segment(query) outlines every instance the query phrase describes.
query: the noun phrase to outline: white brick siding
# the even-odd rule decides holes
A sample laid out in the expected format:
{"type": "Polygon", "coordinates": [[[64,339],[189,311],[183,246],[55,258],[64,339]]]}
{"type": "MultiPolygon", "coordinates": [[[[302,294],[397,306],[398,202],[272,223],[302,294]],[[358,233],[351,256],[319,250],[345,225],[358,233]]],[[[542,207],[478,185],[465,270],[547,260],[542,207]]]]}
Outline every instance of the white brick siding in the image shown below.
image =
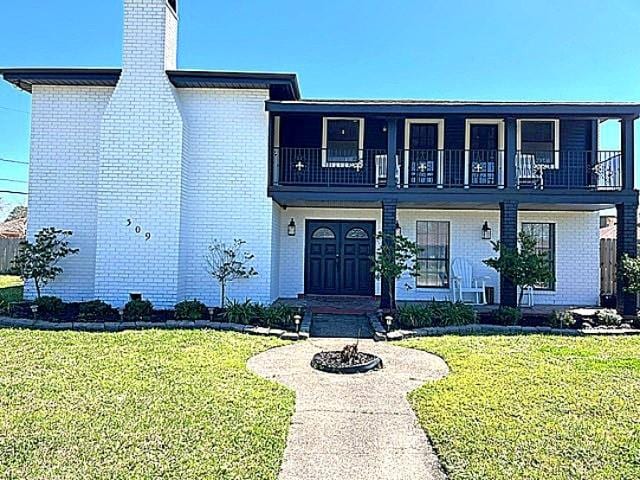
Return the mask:
{"type": "MultiPolygon", "coordinates": [[[[280,232],[280,277],[279,284],[281,298],[293,298],[300,294],[304,293],[304,272],[305,220],[363,220],[376,222],[376,231],[381,230],[382,220],[381,209],[351,209],[329,208],[289,208],[282,212],[282,218],[280,232]],[[286,228],[292,217],[297,225],[297,234],[293,237],[288,236],[286,228]]],[[[380,294],[380,284],[376,281],[376,294],[380,294]]]]}
{"type": "MultiPolygon", "coordinates": [[[[28,235],[31,239],[40,229],[53,226],[74,231],[70,244],[80,249],[79,254],[64,261],[64,273],[46,288],[45,293],[61,296],[68,300],[84,300],[94,298],[97,198],[99,147],[99,134],[101,118],[114,88],[95,87],[34,86],[32,97],[31,155],[29,182],[29,210],[28,235]]],[[[26,289],[26,295],[29,299],[35,293],[30,282],[26,289]]]]}
{"type": "Polygon", "coordinates": [[[183,124],[174,89],[165,74],[167,42],[175,41],[167,36],[167,27],[172,28],[166,0],[125,0],[125,15],[123,61],[123,72],[102,120],[98,199],[98,216],[96,270],[96,294],[106,301],[119,305],[126,301],[130,292],[141,292],[158,306],[169,306],[176,302],[178,295],[178,279],[183,142],[183,124]],[[144,239],[147,232],[151,234],[151,240],[144,239]]]}
{"type": "MultiPolygon", "coordinates": [[[[536,304],[579,305],[596,305],[599,299],[599,217],[597,212],[536,212],[520,211],[519,222],[547,222],[556,224],[556,288],[554,292],[535,291],[536,304]]],[[[496,303],[500,298],[498,274],[481,261],[494,255],[490,241],[482,240],[482,225],[486,220],[491,227],[494,241],[500,238],[499,211],[413,210],[398,209],[398,218],[404,235],[415,241],[416,237],[416,222],[427,220],[450,221],[450,260],[460,257],[467,259],[472,265],[475,276],[486,278],[486,285],[495,287],[496,303]]],[[[280,273],[279,280],[280,296],[291,298],[304,292],[304,265],[305,219],[375,220],[377,231],[381,226],[381,211],[376,209],[334,209],[290,208],[282,212],[280,243],[280,273]],[[297,226],[297,236],[289,237],[286,232],[286,226],[293,217],[297,226]]],[[[407,276],[398,281],[397,295],[399,300],[427,301],[432,299],[441,300],[450,298],[450,291],[446,289],[416,288],[414,278],[407,276]]],[[[376,281],[376,294],[380,293],[380,283],[376,281]]]]}
{"type": "MultiPolygon", "coordinates": [[[[499,301],[499,278],[496,272],[482,263],[483,260],[493,255],[492,247],[490,242],[481,238],[481,228],[485,221],[491,226],[493,239],[499,239],[499,211],[464,211],[442,210],[398,210],[398,220],[402,228],[403,235],[416,242],[416,221],[450,221],[450,261],[458,257],[464,257],[472,266],[475,277],[486,277],[486,285],[495,287],[496,293],[496,301],[499,301]]],[[[402,300],[443,300],[450,298],[450,290],[446,289],[426,288],[416,288],[416,281],[413,277],[407,276],[398,280],[397,299],[402,300]],[[407,289],[405,285],[409,285],[412,289],[407,289]]]]}
{"type": "Polygon", "coordinates": [[[181,89],[179,95],[187,128],[188,158],[183,175],[185,180],[182,229],[180,298],[198,298],[212,305],[219,303],[219,287],[207,274],[204,268],[204,256],[211,241],[216,238],[230,243],[236,237],[247,241],[246,249],[256,255],[253,264],[259,275],[251,279],[238,281],[230,286],[227,296],[238,299],[250,298],[256,301],[269,301],[276,292],[276,286],[272,294],[271,276],[272,268],[272,228],[279,223],[278,208],[266,195],[268,180],[268,118],[263,105],[268,98],[267,90],[181,89]]]}

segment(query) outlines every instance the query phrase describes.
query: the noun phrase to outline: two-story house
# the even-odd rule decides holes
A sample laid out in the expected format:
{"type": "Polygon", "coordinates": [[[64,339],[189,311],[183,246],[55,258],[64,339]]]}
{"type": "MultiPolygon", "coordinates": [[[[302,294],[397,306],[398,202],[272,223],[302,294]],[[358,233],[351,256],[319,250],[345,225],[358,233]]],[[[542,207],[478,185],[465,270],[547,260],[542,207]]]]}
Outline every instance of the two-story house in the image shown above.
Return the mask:
{"type": "MultiPolygon", "coordinates": [[[[259,276],[232,284],[229,296],[264,301],[315,294],[374,296],[383,288],[370,271],[376,232],[400,232],[420,245],[420,276],[399,281],[398,300],[450,299],[453,260],[461,258],[495,291],[496,300],[505,305],[515,305],[517,290],[481,262],[493,254],[490,239],[515,247],[520,229],[537,236],[540,251],[548,253],[556,280],[534,290],[536,304],[595,305],[599,302],[599,210],[616,207],[618,254],[636,254],[638,194],[634,189],[634,122],[640,113],[639,104],[616,103],[359,100],[302,100],[295,74],[183,71],[176,68],[178,11],[176,0],[124,0],[123,69],[7,69],[3,78],[33,95],[28,235],[50,225],[71,230],[80,253],[64,262],[64,273],[48,290],[68,300],[102,299],[120,306],[137,291],[161,307],[194,297],[215,306],[219,289],[204,269],[203,258],[212,239],[245,239],[259,276]],[[599,124],[608,118],[621,121],[621,151],[602,151],[599,147],[599,124]]],[[[634,314],[637,304],[634,295],[620,294],[620,310],[634,314]]]]}

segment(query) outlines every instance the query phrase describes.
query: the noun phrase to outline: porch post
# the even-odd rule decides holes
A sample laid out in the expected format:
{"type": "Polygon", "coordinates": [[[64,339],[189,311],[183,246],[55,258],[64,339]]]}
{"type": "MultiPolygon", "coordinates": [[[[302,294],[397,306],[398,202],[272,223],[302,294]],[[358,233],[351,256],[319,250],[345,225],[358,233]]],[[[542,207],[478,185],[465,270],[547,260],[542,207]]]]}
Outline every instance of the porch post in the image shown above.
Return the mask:
{"type": "Polygon", "coordinates": [[[517,123],[515,117],[507,117],[505,120],[505,148],[504,157],[505,183],[507,188],[516,188],[517,186],[516,158],[517,140],[517,123]]]}
{"type": "MultiPolygon", "coordinates": [[[[623,255],[627,254],[632,257],[637,257],[637,221],[638,205],[631,203],[616,204],[617,216],[616,264],[620,266],[623,255]]],[[[624,292],[625,282],[619,276],[616,281],[616,287],[617,307],[619,312],[623,315],[636,315],[637,309],[637,294],[624,292]]]]}
{"type": "MultiPolygon", "coordinates": [[[[393,200],[383,202],[382,207],[382,231],[384,235],[384,240],[387,245],[393,245],[395,236],[395,227],[397,220],[397,202],[393,200]]],[[[380,308],[385,309],[391,308],[391,294],[392,294],[387,283],[387,280],[383,278],[381,284],[381,301],[380,308]]]]}
{"type": "Polygon", "coordinates": [[[389,118],[387,121],[387,169],[386,173],[387,177],[387,189],[397,189],[396,170],[396,161],[395,161],[397,149],[397,118],[389,118]]]}
{"type": "MultiPolygon", "coordinates": [[[[500,203],[500,243],[506,247],[514,249],[517,248],[518,226],[518,202],[514,201],[506,201],[500,203]]],[[[517,307],[517,287],[509,280],[501,275],[500,278],[500,302],[501,306],[512,307],[517,307]]]]}
{"type": "Polygon", "coordinates": [[[621,121],[621,136],[622,158],[622,185],[624,190],[633,190],[635,182],[634,179],[634,117],[624,117],[621,121]]]}

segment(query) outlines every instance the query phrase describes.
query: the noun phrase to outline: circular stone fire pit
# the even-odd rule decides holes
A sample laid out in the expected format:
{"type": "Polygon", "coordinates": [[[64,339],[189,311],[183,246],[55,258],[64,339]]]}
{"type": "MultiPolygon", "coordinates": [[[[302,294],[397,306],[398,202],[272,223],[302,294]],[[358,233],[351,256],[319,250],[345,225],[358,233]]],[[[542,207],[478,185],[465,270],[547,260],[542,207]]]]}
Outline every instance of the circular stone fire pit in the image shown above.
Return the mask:
{"type": "Polygon", "coordinates": [[[383,368],[383,363],[381,358],[375,355],[357,351],[357,346],[353,345],[345,347],[342,351],[333,351],[321,352],[314,355],[311,361],[311,367],[318,370],[329,373],[348,374],[362,373],[383,368]]]}

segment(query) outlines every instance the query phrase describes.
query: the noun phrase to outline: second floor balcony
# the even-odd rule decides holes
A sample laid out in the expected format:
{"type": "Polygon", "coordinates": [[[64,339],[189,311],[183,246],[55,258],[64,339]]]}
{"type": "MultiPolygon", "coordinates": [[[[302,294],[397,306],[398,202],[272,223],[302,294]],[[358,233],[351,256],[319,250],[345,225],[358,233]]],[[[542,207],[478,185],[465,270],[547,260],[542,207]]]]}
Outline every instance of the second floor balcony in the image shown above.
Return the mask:
{"type": "Polygon", "coordinates": [[[529,202],[532,209],[541,203],[592,204],[613,204],[627,194],[634,196],[634,123],[640,114],[640,105],[630,104],[493,102],[331,101],[267,102],[270,119],[270,192],[289,204],[302,204],[309,199],[318,204],[324,199],[330,202],[357,201],[375,203],[377,197],[417,205],[428,202],[445,206],[450,202],[492,201],[507,198],[529,202]]]}
{"type": "Polygon", "coordinates": [[[621,151],[578,150],[517,150],[509,157],[503,149],[397,149],[394,164],[389,168],[387,151],[382,149],[276,147],[272,149],[272,177],[274,186],[357,187],[381,188],[387,186],[389,173],[393,174],[395,188],[473,189],[504,188],[507,184],[507,173],[511,168],[515,175],[515,187],[522,189],[575,189],[613,191],[623,188],[621,151]]]}

